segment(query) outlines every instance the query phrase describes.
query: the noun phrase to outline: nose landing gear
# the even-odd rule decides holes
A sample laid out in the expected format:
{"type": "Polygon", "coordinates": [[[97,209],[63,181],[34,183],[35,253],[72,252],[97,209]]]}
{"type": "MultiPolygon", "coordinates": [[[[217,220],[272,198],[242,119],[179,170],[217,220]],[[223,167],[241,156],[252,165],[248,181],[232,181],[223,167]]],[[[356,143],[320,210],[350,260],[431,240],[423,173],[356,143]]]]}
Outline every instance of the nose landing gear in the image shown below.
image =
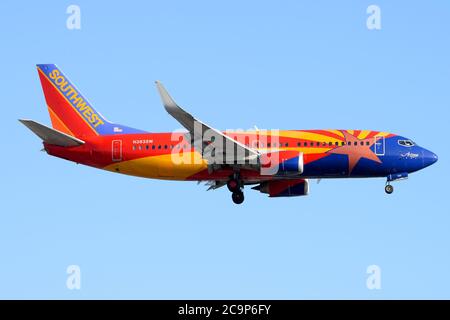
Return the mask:
{"type": "Polygon", "coordinates": [[[408,178],[408,172],[400,172],[396,173],[388,174],[385,188],[385,192],[388,194],[392,194],[394,190],[394,187],[390,184],[392,181],[396,181],[403,180],[408,178]]]}
{"type": "Polygon", "coordinates": [[[388,194],[392,194],[394,190],[394,188],[391,184],[387,183],[385,187],[385,192],[388,194]]]}

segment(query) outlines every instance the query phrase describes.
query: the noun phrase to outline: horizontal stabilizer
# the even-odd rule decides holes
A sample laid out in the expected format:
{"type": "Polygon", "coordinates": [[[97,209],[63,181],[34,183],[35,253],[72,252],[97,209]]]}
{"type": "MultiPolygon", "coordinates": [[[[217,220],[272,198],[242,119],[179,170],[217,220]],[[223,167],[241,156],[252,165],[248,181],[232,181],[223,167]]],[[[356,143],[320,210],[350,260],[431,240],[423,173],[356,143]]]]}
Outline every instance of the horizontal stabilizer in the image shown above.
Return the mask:
{"type": "Polygon", "coordinates": [[[72,136],[59,131],[48,127],[32,120],[19,119],[19,121],[27,127],[40,138],[46,143],[59,146],[66,147],[78,146],[83,144],[85,142],[72,136]]]}

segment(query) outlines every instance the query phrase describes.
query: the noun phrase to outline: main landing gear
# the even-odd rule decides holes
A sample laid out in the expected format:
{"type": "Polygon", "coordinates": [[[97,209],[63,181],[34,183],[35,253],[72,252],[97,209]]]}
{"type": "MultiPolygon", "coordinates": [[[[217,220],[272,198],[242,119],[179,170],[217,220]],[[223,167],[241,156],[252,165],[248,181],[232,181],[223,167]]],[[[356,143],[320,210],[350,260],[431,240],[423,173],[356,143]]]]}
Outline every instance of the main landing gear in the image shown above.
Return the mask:
{"type": "Polygon", "coordinates": [[[244,194],[242,190],[242,184],[237,173],[231,177],[230,178],[227,183],[227,186],[230,192],[232,192],[232,199],[235,204],[242,204],[244,200],[244,194]]]}
{"type": "Polygon", "coordinates": [[[242,204],[244,200],[244,193],[240,190],[236,192],[233,192],[232,195],[232,199],[235,204],[242,204]]]}

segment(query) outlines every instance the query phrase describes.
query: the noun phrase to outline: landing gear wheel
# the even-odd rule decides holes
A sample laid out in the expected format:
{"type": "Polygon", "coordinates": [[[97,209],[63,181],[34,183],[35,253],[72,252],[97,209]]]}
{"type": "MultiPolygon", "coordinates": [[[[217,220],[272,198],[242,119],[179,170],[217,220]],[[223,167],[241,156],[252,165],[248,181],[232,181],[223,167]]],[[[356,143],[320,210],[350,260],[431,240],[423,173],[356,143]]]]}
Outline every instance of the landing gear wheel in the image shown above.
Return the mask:
{"type": "Polygon", "coordinates": [[[227,182],[227,186],[230,192],[236,192],[240,191],[240,186],[238,180],[234,179],[231,179],[227,182]]]}
{"type": "Polygon", "coordinates": [[[244,195],[242,191],[237,191],[239,192],[233,192],[232,195],[232,199],[235,204],[239,204],[243,203],[244,199],[244,195]]]}
{"type": "Polygon", "coordinates": [[[393,186],[389,184],[388,183],[385,187],[385,192],[388,194],[392,194],[394,190],[393,186]]]}

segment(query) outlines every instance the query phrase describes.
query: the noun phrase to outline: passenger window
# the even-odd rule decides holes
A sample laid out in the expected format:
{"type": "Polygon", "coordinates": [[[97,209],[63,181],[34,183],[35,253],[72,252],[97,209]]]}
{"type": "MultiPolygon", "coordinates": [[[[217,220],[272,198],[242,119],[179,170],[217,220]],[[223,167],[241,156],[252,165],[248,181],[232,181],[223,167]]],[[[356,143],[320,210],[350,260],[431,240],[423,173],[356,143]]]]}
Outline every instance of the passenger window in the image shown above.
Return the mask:
{"type": "Polygon", "coordinates": [[[161,149],[161,145],[158,145],[158,149],[161,149]]]}
{"type": "Polygon", "coordinates": [[[360,144],[362,147],[364,145],[364,141],[361,141],[360,144]]]}
{"type": "Polygon", "coordinates": [[[152,150],[156,149],[155,148],[155,145],[152,145],[152,150]]]}
{"type": "Polygon", "coordinates": [[[301,145],[301,143],[299,141],[297,144],[297,147],[300,147],[301,145]]]}
{"type": "Polygon", "coordinates": [[[356,140],[354,143],[354,147],[355,146],[358,144],[356,140]]]}
{"type": "Polygon", "coordinates": [[[150,149],[149,148],[149,145],[146,145],[146,150],[150,149]]]}
{"type": "Polygon", "coordinates": [[[169,147],[166,145],[164,145],[164,149],[167,149],[169,147]]]}
{"type": "Polygon", "coordinates": [[[330,145],[328,146],[332,146],[333,143],[331,142],[327,143],[330,145]]]}
{"type": "Polygon", "coordinates": [[[336,141],[335,144],[335,146],[338,146],[339,144],[340,143],[336,141]]]}
{"type": "Polygon", "coordinates": [[[285,147],[288,147],[290,145],[287,143],[285,143],[285,147]]]}
{"type": "Polygon", "coordinates": [[[341,143],[341,146],[344,146],[345,144],[345,142],[343,140],[341,143]]]}
{"type": "Polygon", "coordinates": [[[368,141],[366,141],[366,145],[369,146],[370,144],[370,142],[368,141]]]}
{"type": "Polygon", "coordinates": [[[319,146],[320,146],[320,142],[317,142],[316,145],[319,146]]]}

